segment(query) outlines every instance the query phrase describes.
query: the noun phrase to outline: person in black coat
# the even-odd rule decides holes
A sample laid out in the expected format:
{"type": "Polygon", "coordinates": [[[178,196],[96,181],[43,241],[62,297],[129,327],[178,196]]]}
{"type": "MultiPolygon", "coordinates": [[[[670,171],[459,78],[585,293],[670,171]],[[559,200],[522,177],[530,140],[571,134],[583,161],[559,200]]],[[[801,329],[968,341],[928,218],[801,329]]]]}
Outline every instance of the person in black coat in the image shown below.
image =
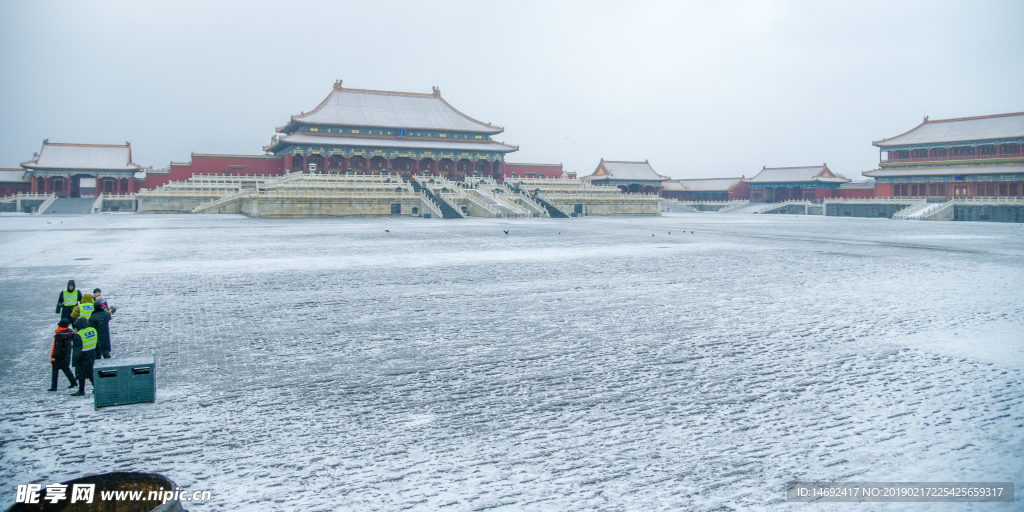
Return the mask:
{"type": "Polygon", "coordinates": [[[89,328],[88,321],[84,318],[78,318],[73,325],[77,331],[72,341],[72,360],[75,365],[75,371],[78,378],[79,390],[71,395],[84,396],[85,382],[87,380],[95,386],[93,379],[93,367],[96,357],[96,352],[95,347],[83,351],[83,338],[80,332],[89,328]]]}
{"type": "Polygon", "coordinates": [[[75,387],[77,383],[76,379],[69,366],[71,359],[72,346],[73,340],[76,336],[75,331],[69,329],[70,320],[61,318],[54,336],[54,340],[50,360],[52,368],[51,391],[57,391],[58,374],[62,370],[71,383],[69,388],[75,387]]]}
{"type": "Polygon", "coordinates": [[[98,343],[96,348],[97,358],[110,358],[111,347],[109,327],[109,323],[111,319],[111,313],[107,308],[105,303],[100,303],[89,320],[89,325],[97,330],[98,336],[98,343]]]}
{"type": "Polygon", "coordinates": [[[71,318],[71,314],[73,310],[83,298],[81,291],[77,290],[74,280],[69,280],[67,284],[66,290],[59,293],[56,310],[55,313],[61,314],[61,318],[71,318]]]}

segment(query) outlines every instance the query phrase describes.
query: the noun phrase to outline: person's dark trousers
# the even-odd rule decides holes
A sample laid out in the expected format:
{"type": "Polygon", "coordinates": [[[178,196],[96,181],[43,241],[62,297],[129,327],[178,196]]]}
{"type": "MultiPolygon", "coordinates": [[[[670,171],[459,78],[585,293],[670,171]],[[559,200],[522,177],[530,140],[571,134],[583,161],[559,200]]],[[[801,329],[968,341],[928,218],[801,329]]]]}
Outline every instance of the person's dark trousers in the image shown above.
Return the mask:
{"type": "Polygon", "coordinates": [[[76,373],[78,376],[79,388],[78,395],[84,394],[85,388],[85,381],[88,380],[95,387],[92,374],[93,374],[93,367],[95,359],[95,352],[91,350],[86,353],[83,353],[76,367],[76,373]]]}
{"type": "Polygon", "coordinates": [[[97,350],[99,354],[97,358],[110,359],[110,344],[109,340],[100,340],[97,350]]]}
{"type": "Polygon", "coordinates": [[[51,390],[56,390],[58,381],[58,375],[62,370],[65,375],[69,380],[72,387],[77,383],[75,376],[71,371],[69,366],[65,363],[63,367],[59,367],[56,365],[51,365],[52,369],[51,390]]]}
{"type": "Polygon", "coordinates": [[[74,306],[63,306],[62,305],[60,314],[62,319],[64,318],[71,319],[73,310],[74,310],[74,306]]]}

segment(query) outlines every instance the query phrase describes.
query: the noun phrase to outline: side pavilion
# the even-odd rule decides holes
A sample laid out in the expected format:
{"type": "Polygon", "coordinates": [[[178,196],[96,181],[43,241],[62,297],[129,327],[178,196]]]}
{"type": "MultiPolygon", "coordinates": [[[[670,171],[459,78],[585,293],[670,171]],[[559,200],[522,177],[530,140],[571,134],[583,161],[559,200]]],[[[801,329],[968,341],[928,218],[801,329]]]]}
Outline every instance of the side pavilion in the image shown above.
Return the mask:
{"type": "Polygon", "coordinates": [[[769,168],[765,167],[755,176],[747,180],[751,188],[750,201],[772,203],[790,200],[800,200],[815,201],[836,196],[835,192],[840,184],[851,181],[836,175],[824,164],[820,166],[769,168]]]}

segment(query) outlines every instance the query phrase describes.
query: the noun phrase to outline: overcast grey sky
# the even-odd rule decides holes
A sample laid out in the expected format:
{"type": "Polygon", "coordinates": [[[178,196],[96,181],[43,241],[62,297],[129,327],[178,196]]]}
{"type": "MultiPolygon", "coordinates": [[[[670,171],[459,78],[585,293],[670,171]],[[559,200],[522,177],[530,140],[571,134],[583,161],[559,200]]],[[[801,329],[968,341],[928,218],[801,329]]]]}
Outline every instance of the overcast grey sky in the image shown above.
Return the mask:
{"type": "Polygon", "coordinates": [[[934,119],[1024,111],[1024,1],[766,2],[742,1],[690,2],[365,2],[243,1],[105,2],[1,1],[0,8],[1,167],[15,167],[38,151],[42,142],[132,143],[135,163],[165,168],[172,161],[188,161],[190,153],[258,154],[290,116],[314,108],[341,78],[345,87],[427,93],[437,85],[448,102],[472,118],[506,127],[496,139],[521,146],[509,162],[561,163],[582,176],[592,172],[601,158],[649,160],[658,172],[676,178],[751,176],[763,167],[821,164],[854,179],[878,165],[878,152],[870,142],[914,128],[926,114],[934,119]]]}

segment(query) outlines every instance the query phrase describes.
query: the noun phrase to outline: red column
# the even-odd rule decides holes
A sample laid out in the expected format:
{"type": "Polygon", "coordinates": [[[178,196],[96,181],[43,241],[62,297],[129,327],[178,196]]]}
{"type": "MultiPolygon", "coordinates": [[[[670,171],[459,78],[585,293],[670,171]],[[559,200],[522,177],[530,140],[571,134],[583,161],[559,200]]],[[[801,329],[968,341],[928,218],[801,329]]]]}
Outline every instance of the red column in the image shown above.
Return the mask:
{"type": "Polygon", "coordinates": [[[320,170],[321,173],[329,173],[330,171],[329,153],[325,152],[323,155],[323,169],[320,170]]]}
{"type": "Polygon", "coordinates": [[[37,194],[37,189],[38,185],[37,184],[38,180],[36,176],[32,175],[31,180],[31,193],[35,194],[36,192],[37,194]]]}
{"type": "Polygon", "coordinates": [[[121,195],[122,186],[121,185],[121,178],[117,178],[117,194],[120,195],[121,195]]]}
{"type": "Polygon", "coordinates": [[[389,157],[385,157],[385,171],[387,171],[387,173],[390,173],[390,163],[391,159],[389,157]]]}
{"type": "Polygon", "coordinates": [[[291,172],[293,163],[293,154],[288,154],[284,156],[283,163],[283,174],[287,174],[291,172]]]}
{"type": "Polygon", "coordinates": [[[134,177],[129,177],[128,180],[128,185],[129,193],[134,193],[134,177]]]}
{"type": "Polygon", "coordinates": [[[349,169],[349,164],[350,164],[348,156],[342,156],[342,172],[347,172],[349,169]]]}
{"type": "Polygon", "coordinates": [[[307,157],[304,153],[301,157],[301,164],[302,168],[301,172],[304,173],[308,173],[308,161],[307,157]]]}
{"type": "Polygon", "coordinates": [[[363,171],[364,175],[369,173],[369,160],[370,159],[365,156],[363,156],[363,171]]]}
{"type": "Polygon", "coordinates": [[[412,173],[415,174],[419,174],[420,172],[420,160],[418,159],[414,159],[412,165],[412,173]]]}

